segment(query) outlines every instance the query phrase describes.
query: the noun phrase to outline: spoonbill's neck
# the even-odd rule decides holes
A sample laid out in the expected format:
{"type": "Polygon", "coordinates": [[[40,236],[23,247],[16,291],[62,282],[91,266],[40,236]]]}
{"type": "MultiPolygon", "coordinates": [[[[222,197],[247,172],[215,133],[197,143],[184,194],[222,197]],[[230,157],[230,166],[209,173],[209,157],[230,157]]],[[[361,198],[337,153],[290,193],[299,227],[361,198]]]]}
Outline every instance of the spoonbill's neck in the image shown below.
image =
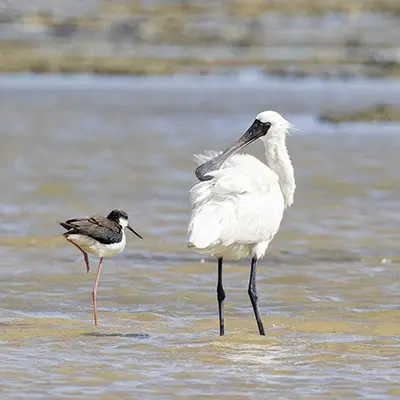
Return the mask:
{"type": "Polygon", "coordinates": [[[268,166],[278,175],[281,190],[284,197],[285,207],[292,206],[294,194],[296,188],[293,167],[286,145],[286,141],[284,137],[271,137],[264,141],[265,151],[268,166]]]}

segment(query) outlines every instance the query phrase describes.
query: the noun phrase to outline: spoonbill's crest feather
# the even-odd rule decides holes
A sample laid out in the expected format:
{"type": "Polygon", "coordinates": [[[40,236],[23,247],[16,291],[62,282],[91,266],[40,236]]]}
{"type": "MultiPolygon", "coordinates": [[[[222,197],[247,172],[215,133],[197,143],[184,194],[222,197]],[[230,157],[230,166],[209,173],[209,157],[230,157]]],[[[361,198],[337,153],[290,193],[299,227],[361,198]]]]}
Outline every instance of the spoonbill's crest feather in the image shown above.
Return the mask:
{"type": "Polygon", "coordinates": [[[204,163],[214,158],[220,154],[222,152],[218,152],[211,150],[207,150],[203,153],[205,154],[196,154],[194,155],[194,159],[195,163],[199,166],[204,163]]]}

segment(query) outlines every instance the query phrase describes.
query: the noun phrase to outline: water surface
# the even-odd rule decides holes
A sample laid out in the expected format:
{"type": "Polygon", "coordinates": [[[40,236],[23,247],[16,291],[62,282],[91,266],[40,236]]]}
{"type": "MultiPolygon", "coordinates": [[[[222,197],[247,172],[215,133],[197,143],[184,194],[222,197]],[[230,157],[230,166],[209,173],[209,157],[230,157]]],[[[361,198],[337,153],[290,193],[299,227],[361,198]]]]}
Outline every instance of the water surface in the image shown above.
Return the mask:
{"type": "MultiPolygon", "coordinates": [[[[400,394],[398,368],[400,352],[399,269],[400,213],[398,198],[400,187],[398,171],[399,125],[378,123],[331,125],[318,123],[317,114],[328,109],[345,110],[386,101],[400,105],[399,82],[363,81],[343,82],[310,80],[298,81],[260,80],[251,76],[235,78],[162,78],[134,79],[33,77],[0,78],[1,123],[0,128],[0,210],[1,280],[0,300],[1,392],[8,398],[90,399],[157,398],[296,399],[396,399],[400,394]],[[275,109],[284,114],[299,130],[289,137],[288,144],[295,168],[298,189],[294,206],[287,211],[280,231],[258,269],[259,300],[267,335],[259,338],[247,294],[249,261],[227,262],[225,271],[226,307],[226,336],[219,339],[215,290],[217,269],[214,260],[204,259],[186,248],[186,227],[189,211],[188,190],[195,181],[192,154],[207,149],[222,149],[238,138],[261,109],[275,109]],[[146,238],[142,242],[128,232],[127,249],[117,257],[105,261],[98,297],[100,328],[92,328],[91,292],[97,260],[92,258],[92,272],[87,276],[80,254],[60,237],[62,230],[56,221],[92,213],[105,214],[117,206],[129,212],[132,226],[146,238]]],[[[263,158],[259,142],[247,150],[263,158]]]]}

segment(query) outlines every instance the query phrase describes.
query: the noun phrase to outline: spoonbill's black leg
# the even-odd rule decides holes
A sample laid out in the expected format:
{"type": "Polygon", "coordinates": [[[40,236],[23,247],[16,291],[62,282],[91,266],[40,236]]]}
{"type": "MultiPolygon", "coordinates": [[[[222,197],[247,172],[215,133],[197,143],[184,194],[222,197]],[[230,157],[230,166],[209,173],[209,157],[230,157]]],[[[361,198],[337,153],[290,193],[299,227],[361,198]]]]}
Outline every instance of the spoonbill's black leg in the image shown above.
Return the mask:
{"type": "Polygon", "coordinates": [[[218,259],[218,276],[217,291],[217,295],[219,311],[220,336],[224,336],[224,310],[223,303],[226,296],[225,297],[225,292],[223,286],[222,280],[222,276],[223,258],[221,257],[219,258],[218,259]]]}
{"type": "Polygon", "coordinates": [[[251,263],[251,269],[248,290],[248,292],[253,309],[257,323],[260,335],[266,336],[265,335],[265,333],[261,317],[260,311],[257,304],[258,298],[257,290],[256,285],[256,275],[257,259],[253,256],[251,263]]]}

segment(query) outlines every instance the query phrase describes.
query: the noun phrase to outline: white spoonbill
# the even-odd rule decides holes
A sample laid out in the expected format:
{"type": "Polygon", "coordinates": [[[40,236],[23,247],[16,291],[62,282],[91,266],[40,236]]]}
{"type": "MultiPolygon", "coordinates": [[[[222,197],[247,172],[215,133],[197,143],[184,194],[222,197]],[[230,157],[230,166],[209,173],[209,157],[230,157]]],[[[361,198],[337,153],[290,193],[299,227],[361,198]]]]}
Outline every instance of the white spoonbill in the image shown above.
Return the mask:
{"type": "Polygon", "coordinates": [[[286,145],[286,137],[292,125],[275,111],[265,111],[258,114],[252,125],[232,147],[220,153],[212,152],[195,156],[199,165],[195,173],[200,182],[193,187],[190,192],[192,212],[188,228],[188,246],[196,251],[218,257],[218,272],[217,295],[219,311],[220,335],[224,336],[224,319],[223,304],[225,296],[222,280],[223,257],[239,259],[247,257],[251,258],[251,269],[248,289],[248,293],[254,312],[260,335],[266,335],[257,303],[256,272],[257,261],[263,257],[269,244],[279,230],[285,208],[292,205],[295,189],[294,171],[286,145]],[[248,154],[237,154],[241,149],[260,138],[264,145],[267,165],[248,154]]]}

